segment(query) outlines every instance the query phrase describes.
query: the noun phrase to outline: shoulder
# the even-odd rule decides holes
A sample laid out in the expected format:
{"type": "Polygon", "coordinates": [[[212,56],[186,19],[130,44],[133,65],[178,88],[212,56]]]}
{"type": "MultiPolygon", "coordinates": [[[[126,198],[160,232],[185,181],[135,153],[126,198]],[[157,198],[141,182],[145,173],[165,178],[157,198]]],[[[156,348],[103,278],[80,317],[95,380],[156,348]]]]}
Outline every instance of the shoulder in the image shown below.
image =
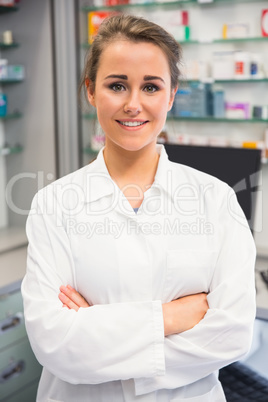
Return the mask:
{"type": "Polygon", "coordinates": [[[84,200],[86,196],[87,183],[94,170],[94,162],[93,162],[79,169],[60,178],[38,190],[33,199],[33,204],[37,203],[40,205],[45,204],[49,204],[53,202],[58,202],[60,199],[62,203],[68,198],[69,203],[71,199],[75,202],[84,200]]]}
{"type": "Polygon", "coordinates": [[[206,213],[215,218],[220,214],[224,213],[229,210],[230,204],[234,204],[236,208],[238,203],[237,197],[233,189],[225,182],[211,175],[185,165],[168,161],[170,162],[168,164],[170,172],[170,193],[174,202],[181,202],[184,206],[188,202],[189,205],[197,205],[205,209],[206,213]]]}
{"type": "Polygon", "coordinates": [[[93,161],[93,162],[87,165],[56,180],[52,183],[47,186],[47,187],[51,186],[52,188],[58,186],[63,186],[75,184],[79,184],[83,185],[87,178],[87,176],[94,172],[94,167],[95,161],[93,161]]]}
{"type": "Polygon", "coordinates": [[[216,177],[196,169],[183,164],[168,161],[168,168],[172,173],[172,180],[178,185],[187,185],[187,184],[198,187],[203,186],[209,186],[215,189],[215,191],[222,193],[223,192],[225,193],[232,190],[228,184],[221,180],[216,177]]]}

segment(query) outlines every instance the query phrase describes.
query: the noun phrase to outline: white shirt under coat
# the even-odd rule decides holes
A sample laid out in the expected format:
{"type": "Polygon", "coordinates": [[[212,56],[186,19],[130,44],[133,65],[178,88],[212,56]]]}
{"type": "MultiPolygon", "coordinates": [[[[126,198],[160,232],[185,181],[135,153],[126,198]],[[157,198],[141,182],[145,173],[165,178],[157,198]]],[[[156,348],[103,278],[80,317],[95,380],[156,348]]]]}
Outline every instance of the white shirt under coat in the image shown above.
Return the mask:
{"type": "Polygon", "coordinates": [[[244,356],[250,347],[255,311],[255,290],[254,279],[255,245],[246,220],[232,190],[224,183],[213,177],[188,167],[168,161],[164,147],[160,145],[156,147],[161,154],[153,186],[145,192],[143,203],[136,214],[123,194],[109,176],[101,150],[94,162],[54,182],[38,192],[34,198],[27,223],[27,234],[29,239],[27,272],[22,285],[27,330],[34,353],[44,368],[40,382],[37,401],[92,402],[180,402],[220,402],[226,401],[218,378],[218,369],[244,356]],[[183,296],[207,291],[209,307],[206,316],[193,328],[180,334],[164,337],[162,304],[183,296]],[[72,286],[85,297],[92,307],[80,308],[78,312],[64,308],[58,298],[59,288],[63,284],[72,286]]]}

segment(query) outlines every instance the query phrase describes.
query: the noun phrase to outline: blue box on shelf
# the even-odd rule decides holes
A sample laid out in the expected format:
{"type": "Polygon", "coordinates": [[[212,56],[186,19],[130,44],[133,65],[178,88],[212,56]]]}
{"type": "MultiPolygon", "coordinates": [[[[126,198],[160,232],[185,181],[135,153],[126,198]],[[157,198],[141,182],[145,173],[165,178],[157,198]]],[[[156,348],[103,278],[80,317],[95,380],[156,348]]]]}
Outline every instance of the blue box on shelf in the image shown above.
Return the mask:
{"type": "Polygon", "coordinates": [[[7,96],[5,94],[1,93],[0,94],[0,117],[5,117],[7,114],[7,96]]]}

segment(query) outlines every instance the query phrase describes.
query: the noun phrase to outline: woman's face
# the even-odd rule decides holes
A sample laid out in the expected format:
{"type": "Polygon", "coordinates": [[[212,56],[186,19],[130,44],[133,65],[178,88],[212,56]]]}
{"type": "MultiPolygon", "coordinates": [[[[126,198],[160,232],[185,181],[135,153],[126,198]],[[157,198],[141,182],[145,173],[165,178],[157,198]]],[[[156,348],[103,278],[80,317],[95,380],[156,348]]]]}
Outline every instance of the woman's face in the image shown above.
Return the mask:
{"type": "Polygon", "coordinates": [[[119,147],[129,151],[137,151],[149,146],[155,146],[157,136],[161,131],[165,123],[167,111],[171,109],[176,90],[171,91],[171,80],[169,66],[166,56],[158,46],[147,42],[134,43],[128,40],[119,40],[107,45],[101,56],[94,91],[89,89],[88,94],[90,103],[96,107],[99,121],[106,136],[106,148],[119,147]]]}

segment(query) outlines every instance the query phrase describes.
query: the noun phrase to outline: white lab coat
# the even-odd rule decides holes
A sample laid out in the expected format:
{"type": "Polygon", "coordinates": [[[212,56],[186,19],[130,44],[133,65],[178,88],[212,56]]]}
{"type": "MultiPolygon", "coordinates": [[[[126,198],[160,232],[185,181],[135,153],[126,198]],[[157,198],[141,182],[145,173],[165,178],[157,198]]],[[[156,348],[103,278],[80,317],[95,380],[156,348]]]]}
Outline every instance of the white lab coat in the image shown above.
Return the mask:
{"type": "Polygon", "coordinates": [[[250,346],[255,312],[255,297],[254,274],[255,248],[252,236],[232,189],[217,179],[188,167],[170,162],[162,145],[157,148],[161,154],[153,187],[145,192],[144,202],[136,215],[123,194],[109,176],[101,151],[93,163],[56,181],[38,192],[33,201],[27,224],[27,234],[29,239],[27,272],[22,284],[26,325],[30,341],[37,358],[44,367],[39,389],[37,401],[114,402],[128,401],[163,402],[221,402],[226,400],[217,376],[219,368],[239,359],[247,352],[250,346]],[[208,292],[209,309],[203,320],[193,328],[180,334],[164,337],[162,304],[182,296],[201,292],[208,292]],[[64,308],[58,298],[59,288],[61,284],[74,286],[93,307],[80,308],[78,312],[64,308]]]}

